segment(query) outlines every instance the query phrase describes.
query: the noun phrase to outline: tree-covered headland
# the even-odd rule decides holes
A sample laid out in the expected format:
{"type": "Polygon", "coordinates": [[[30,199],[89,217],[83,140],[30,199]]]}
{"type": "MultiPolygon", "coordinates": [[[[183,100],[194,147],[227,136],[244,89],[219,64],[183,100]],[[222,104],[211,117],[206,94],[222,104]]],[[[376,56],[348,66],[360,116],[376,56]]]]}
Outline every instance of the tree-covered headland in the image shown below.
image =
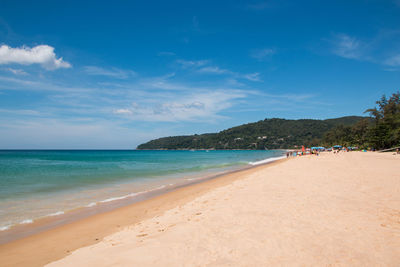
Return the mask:
{"type": "Polygon", "coordinates": [[[340,145],[371,149],[382,149],[400,146],[400,93],[398,92],[387,99],[384,95],[377,103],[376,101],[377,106],[365,112],[371,116],[367,117],[351,116],[333,119],[321,120],[304,119],[296,120],[290,120],[274,118],[262,120],[254,123],[245,124],[215,133],[196,135],[166,137],[153,140],[138,146],[138,149],[277,149],[298,148],[302,146],[323,146],[328,147],[339,144],[340,145]]]}

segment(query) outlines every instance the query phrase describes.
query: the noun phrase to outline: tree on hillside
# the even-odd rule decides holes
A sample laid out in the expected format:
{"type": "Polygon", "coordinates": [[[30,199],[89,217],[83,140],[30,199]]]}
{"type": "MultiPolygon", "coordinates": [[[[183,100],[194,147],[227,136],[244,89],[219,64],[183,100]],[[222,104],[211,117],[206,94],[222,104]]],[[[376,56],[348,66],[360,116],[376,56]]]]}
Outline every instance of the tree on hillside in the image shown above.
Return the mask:
{"type": "Polygon", "coordinates": [[[324,145],[327,146],[332,146],[338,144],[346,146],[352,145],[352,136],[351,134],[352,130],[352,126],[339,125],[325,133],[324,138],[324,145]]]}
{"type": "Polygon", "coordinates": [[[356,146],[362,148],[366,148],[367,141],[368,135],[368,128],[371,122],[367,119],[363,119],[358,122],[352,126],[351,130],[352,140],[352,146],[356,146]]]}

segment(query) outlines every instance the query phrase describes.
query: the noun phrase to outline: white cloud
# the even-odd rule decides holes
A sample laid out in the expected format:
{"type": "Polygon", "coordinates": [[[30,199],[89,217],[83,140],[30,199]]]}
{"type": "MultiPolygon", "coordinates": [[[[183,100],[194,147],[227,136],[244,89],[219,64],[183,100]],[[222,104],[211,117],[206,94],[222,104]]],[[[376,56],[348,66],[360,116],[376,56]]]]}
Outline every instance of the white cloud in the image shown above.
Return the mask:
{"type": "Polygon", "coordinates": [[[129,109],[118,109],[113,112],[116,114],[132,114],[132,111],[129,109]]]}
{"type": "Polygon", "coordinates": [[[21,109],[0,109],[0,113],[7,113],[17,115],[27,115],[31,116],[40,115],[40,112],[35,110],[21,109]]]}
{"type": "Polygon", "coordinates": [[[10,72],[14,74],[15,75],[28,75],[28,73],[27,73],[21,69],[7,68],[5,68],[5,70],[10,72]]]}
{"type": "MultiPolygon", "coordinates": [[[[398,51],[398,43],[400,35],[400,31],[394,31],[382,30],[381,32],[368,40],[350,36],[346,34],[334,34],[332,39],[329,40],[333,45],[331,52],[336,55],[344,58],[368,62],[385,66],[397,67],[400,66],[400,55],[398,51]],[[381,48],[385,46],[385,50],[381,48]]],[[[385,71],[396,71],[394,68],[386,68],[385,71]]]]}
{"type": "Polygon", "coordinates": [[[122,70],[117,68],[105,69],[100,67],[94,66],[85,66],[84,69],[85,72],[90,75],[101,76],[105,76],[120,79],[125,79],[131,76],[135,76],[136,74],[134,71],[130,70],[122,70]]]}
{"type": "Polygon", "coordinates": [[[306,101],[316,96],[312,94],[271,94],[265,93],[264,96],[275,99],[285,99],[286,101],[295,102],[301,102],[306,101]]]}
{"type": "Polygon", "coordinates": [[[243,76],[244,78],[248,80],[257,82],[261,81],[260,77],[260,73],[256,72],[256,73],[247,74],[243,76]]]}
{"type": "Polygon", "coordinates": [[[216,90],[214,91],[198,92],[185,95],[177,98],[176,96],[171,99],[153,102],[153,101],[142,102],[141,104],[134,103],[127,107],[114,110],[113,113],[123,115],[130,119],[140,121],[167,121],[171,122],[182,121],[192,121],[211,120],[221,118],[220,112],[231,107],[236,99],[244,98],[247,95],[243,92],[238,90],[216,90]]]}
{"type": "Polygon", "coordinates": [[[263,48],[265,49],[261,49],[253,50],[250,54],[250,56],[260,61],[265,59],[276,53],[276,50],[271,48],[263,48]]]}
{"type": "Polygon", "coordinates": [[[205,65],[209,63],[209,61],[207,60],[201,60],[195,61],[183,60],[179,59],[181,60],[176,60],[176,63],[180,64],[181,66],[185,68],[192,67],[200,67],[205,65]]]}
{"type": "Polygon", "coordinates": [[[70,68],[71,64],[65,61],[61,58],[63,57],[57,58],[54,52],[54,48],[50,46],[46,45],[39,45],[31,48],[26,46],[19,48],[13,48],[3,44],[0,48],[0,64],[19,64],[23,65],[40,64],[44,68],[48,70],[52,70],[60,68],[70,68]]]}
{"type": "Polygon", "coordinates": [[[218,74],[219,75],[225,74],[233,76],[234,78],[245,79],[251,81],[258,82],[262,81],[259,76],[260,76],[260,73],[256,72],[257,73],[243,74],[242,74],[228,70],[229,69],[223,69],[217,66],[206,66],[208,67],[204,67],[197,70],[197,72],[202,73],[218,74]]]}
{"type": "Polygon", "coordinates": [[[355,59],[361,59],[363,53],[362,52],[362,45],[360,41],[353,37],[349,36],[345,34],[337,34],[333,42],[334,42],[334,47],[332,52],[337,55],[344,58],[355,59]]]}
{"type": "Polygon", "coordinates": [[[41,81],[40,79],[34,78],[29,80],[22,77],[17,78],[6,76],[0,76],[0,89],[9,90],[16,90],[39,91],[47,91],[75,93],[86,93],[90,91],[98,91],[100,90],[97,88],[73,87],[67,86],[62,86],[58,84],[55,84],[49,81],[41,81]],[[16,84],[20,86],[8,86],[12,84],[16,84]]]}
{"type": "MultiPolygon", "coordinates": [[[[26,88],[22,88],[25,89],[29,88],[30,89],[35,89],[39,87],[40,85],[44,85],[40,83],[35,81],[27,80],[20,78],[16,78],[5,76],[0,76],[0,81],[1,81],[5,83],[9,83],[23,85],[27,86],[27,88],[26,88]]],[[[10,89],[8,90],[14,89],[18,89],[18,87],[6,87],[10,89]]],[[[1,85],[3,85],[3,83],[0,84],[1,85]]]]}
{"type": "MultiPolygon", "coordinates": [[[[257,73],[244,74],[237,72],[232,71],[228,69],[225,69],[215,65],[210,65],[210,60],[189,61],[185,60],[177,60],[176,62],[180,64],[185,69],[189,68],[193,71],[202,74],[228,75],[236,79],[245,79],[251,81],[256,81],[261,82],[260,73],[256,72],[257,73]]],[[[268,55],[274,53],[274,50],[270,49],[265,49],[256,52],[259,53],[254,57],[258,57],[260,60],[268,55]]]]}
{"type": "MultiPolygon", "coordinates": [[[[176,62],[180,64],[184,69],[189,68],[194,71],[201,74],[228,75],[236,79],[245,79],[251,81],[258,81],[258,82],[262,81],[260,78],[260,73],[256,72],[257,73],[244,74],[236,72],[213,65],[209,65],[210,61],[208,60],[191,61],[183,60],[177,60],[176,62]]],[[[257,51],[261,54],[258,55],[260,59],[274,52],[268,48],[267,50],[257,51]]],[[[163,87],[164,81],[159,82],[163,87]]]]}
{"type": "Polygon", "coordinates": [[[200,86],[185,82],[173,82],[168,79],[175,76],[171,74],[161,77],[156,77],[136,80],[129,83],[114,85],[110,82],[105,88],[87,87],[64,87],[58,84],[39,82],[0,76],[0,80],[8,84],[16,84],[20,86],[4,86],[0,85],[0,89],[11,90],[35,90],[46,91],[48,104],[43,110],[50,114],[67,113],[71,116],[97,116],[101,115],[114,118],[118,117],[135,121],[193,121],[216,120],[221,117],[220,112],[238,103],[237,100],[246,98],[252,92],[234,89],[237,85],[224,83],[217,86],[213,83],[200,86]],[[133,105],[133,101],[139,103],[133,105]]]}
{"type": "Polygon", "coordinates": [[[209,67],[205,67],[198,70],[198,72],[202,73],[206,73],[221,74],[231,73],[232,75],[232,72],[228,70],[219,68],[218,66],[207,66],[209,67]]]}
{"type": "Polygon", "coordinates": [[[385,65],[397,67],[398,66],[400,66],[400,54],[398,54],[385,60],[384,63],[385,65]]]}

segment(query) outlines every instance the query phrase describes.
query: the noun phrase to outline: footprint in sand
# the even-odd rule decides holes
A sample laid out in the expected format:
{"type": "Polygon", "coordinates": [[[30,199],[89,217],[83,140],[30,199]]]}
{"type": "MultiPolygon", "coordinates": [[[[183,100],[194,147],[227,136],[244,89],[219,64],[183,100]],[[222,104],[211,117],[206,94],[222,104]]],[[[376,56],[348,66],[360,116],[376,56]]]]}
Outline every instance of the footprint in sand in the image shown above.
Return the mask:
{"type": "Polygon", "coordinates": [[[137,235],[137,237],[143,237],[149,235],[147,234],[141,234],[137,235]]]}

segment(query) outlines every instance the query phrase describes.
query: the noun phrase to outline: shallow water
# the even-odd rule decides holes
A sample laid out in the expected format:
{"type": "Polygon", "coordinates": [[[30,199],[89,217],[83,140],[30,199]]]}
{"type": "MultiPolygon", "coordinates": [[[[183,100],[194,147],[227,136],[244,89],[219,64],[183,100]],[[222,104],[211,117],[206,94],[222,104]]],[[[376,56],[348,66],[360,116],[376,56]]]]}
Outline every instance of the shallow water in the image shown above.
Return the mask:
{"type": "Polygon", "coordinates": [[[101,203],[105,203],[139,195],[143,193],[171,186],[202,177],[237,169],[270,159],[282,156],[285,152],[280,150],[268,151],[174,151],[98,150],[21,150],[15,151],[5,150],[0,152],[0,230],[6,230],[16,224],[28,224],[39,218],[50,216],[58,216],[68,211],[82,207],[92,207],[101,203]]]}

